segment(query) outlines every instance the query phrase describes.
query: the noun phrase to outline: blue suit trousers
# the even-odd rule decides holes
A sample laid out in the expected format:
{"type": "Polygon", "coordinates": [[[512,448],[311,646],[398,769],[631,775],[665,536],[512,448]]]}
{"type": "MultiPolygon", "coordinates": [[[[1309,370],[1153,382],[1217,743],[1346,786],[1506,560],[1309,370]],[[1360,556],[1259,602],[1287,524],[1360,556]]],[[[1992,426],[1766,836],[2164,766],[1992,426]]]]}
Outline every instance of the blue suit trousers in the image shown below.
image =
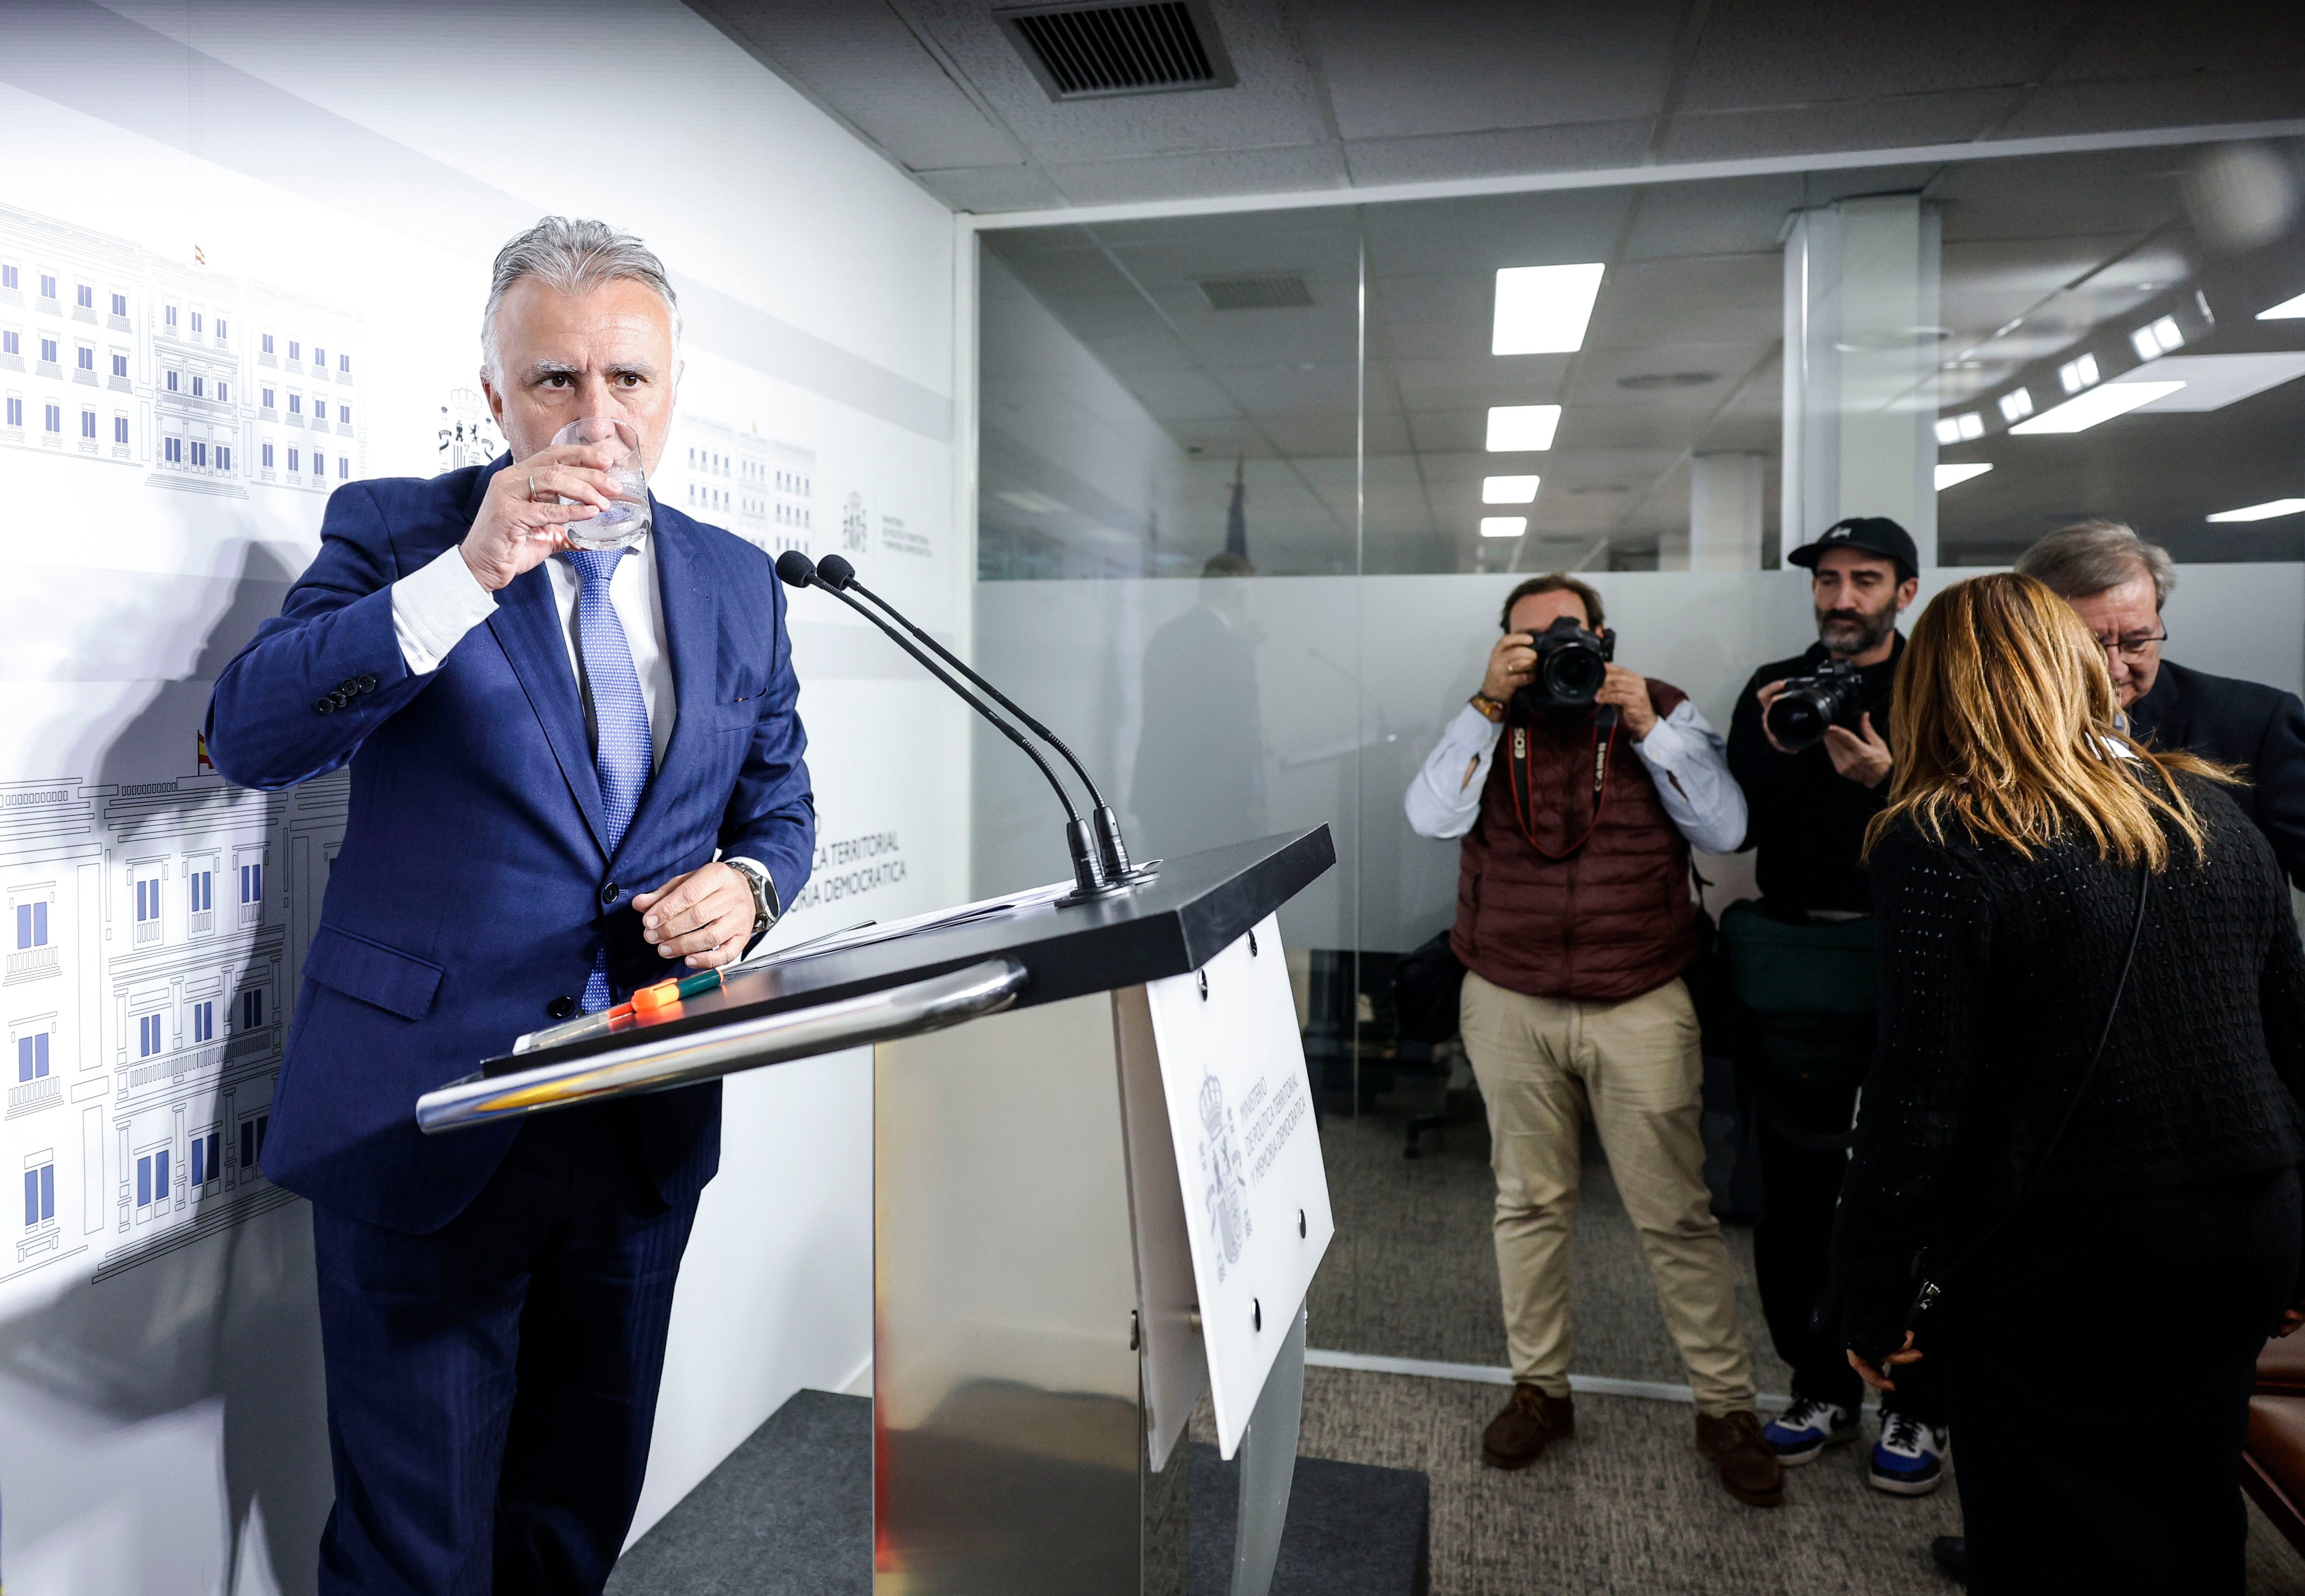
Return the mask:
{"type": "Polygon", "coordinates": [[[628,1102],[571,1109],[530,1120],[477,1200],[440,1230],[417,1235],[377,1226],[317,1206],[312,1210],[336,1501],[322,1537],[319,1588],[324,1596],[570,1596],[600,1592],[628,1531],[645,1473],[676,1271],[693,1222],[696,1196],[667,1203],[651,1173],[637,1115],[628,1102]]]}

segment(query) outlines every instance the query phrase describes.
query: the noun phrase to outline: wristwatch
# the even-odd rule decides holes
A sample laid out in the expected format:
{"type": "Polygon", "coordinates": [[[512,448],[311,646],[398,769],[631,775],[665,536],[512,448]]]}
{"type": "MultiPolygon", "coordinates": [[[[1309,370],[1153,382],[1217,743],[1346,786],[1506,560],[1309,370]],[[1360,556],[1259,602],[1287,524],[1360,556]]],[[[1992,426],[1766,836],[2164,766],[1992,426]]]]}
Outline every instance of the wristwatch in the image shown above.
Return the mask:
{"type": "Polygon", "coordinates": [[[755,910],[755,921],[745,939],[746,949],[774,924],[780,913],[775,884],[763,866],[750,858],[732,857],[721,861],[744,877],[750,887],[755,910]]]}

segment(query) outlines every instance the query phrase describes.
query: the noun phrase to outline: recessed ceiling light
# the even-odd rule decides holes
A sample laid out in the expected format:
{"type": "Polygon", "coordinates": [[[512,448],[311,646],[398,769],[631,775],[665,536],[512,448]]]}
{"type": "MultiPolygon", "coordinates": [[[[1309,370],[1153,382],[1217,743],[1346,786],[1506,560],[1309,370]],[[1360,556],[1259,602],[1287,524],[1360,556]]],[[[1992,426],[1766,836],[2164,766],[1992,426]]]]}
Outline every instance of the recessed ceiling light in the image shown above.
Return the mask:
{"type": "Polygon", "coordinates": [[[1067,510],[1068,506],[1038,493],[1030,491],[1005,490],[994,494],[996,498],[1026,513],[1039,514],[1054,514],[1067,510]]]}
{"type": "Polygon", "coordinates": [[[2059,372],[2061,385],[2066,393],[2074,394],[2099,381],[2099,369],[2093,354],[2085,353],[2062,366],[2059,372]]]}
{"type": "Polygon", "coordinates": [[[1935,467],[1935,488],[1940,492],[1949,488],[1991,471],[1995,468],[1989,462],[1963,463],[1939,464],[1935,467]]]}
{"type": "Polygon", "coordinates": [[[1490,407],[1487,414],[1486,449],[1490,452],[1520,452],[1550,450],[1563,409],[1557,404],[1490,407]]]}
{"type": "Polygon", "coordinates": [[[2260,320],[2305,318],[2305,293],[2301,293],[2292,298],[2280,302],[2258,313],[2256,318],[2260,320]]]}
{"type": "Polygon", "coordinates": [[[1526,517],[1511,516],[1482,517],[1479,523],[1480,535],[1484,538],[1518,538],[1526,532],[1527,522],[1526,517]]]}
{"type": "Polygon", "coordinates": [[[2184,386],[2182,382],[2120,382],[2091,390],[2009,429],[2014,434],[2074,433],[2130,412],[2184,386]]]}
{"type": "Polygon", "coordinates": [[[1497,271],[1492,353],[1498,355],[1574,352],[1581,347],[1604,270],[1603,263],[1501,268],[1497,271]]]}
{"type": "Polygon", "coordinates": [[[2035,407],[2028,388],[2020,387],[2002,396],[1997,404],[2005,420],[2012,423],[2032,414],[2035,407]]]}
{"type": "Polygon", "coordinates": [[[1538,491],[1540,478],[1535,475],[1488,476],[1483,480],[1483,503],[1491,505],[1527,504],[1533,502],[1538,491]]]}
{"type": "Polygon", "coordinates": [[[2184,335],[2173,316],[2165,315],[2154,321],[2133,330],[2131,335],[2131,343],[2141,361],[2149,361],[2183,346],[2184,335]]]}
{"type": "Polygon", "coordinates": [[[2211,522],[2248,522],[2305,513],[2305,497],[2289,497],[2210,514],[2206,519],[2211,522]]]}
{"type": "Polygon", "coordinates": [[[1982,437],[1985,426],[1982,415],[1975,411],[1939,420],[1935,425],[1935,436],[1940,445],[1949,445],[1982,437]]]}

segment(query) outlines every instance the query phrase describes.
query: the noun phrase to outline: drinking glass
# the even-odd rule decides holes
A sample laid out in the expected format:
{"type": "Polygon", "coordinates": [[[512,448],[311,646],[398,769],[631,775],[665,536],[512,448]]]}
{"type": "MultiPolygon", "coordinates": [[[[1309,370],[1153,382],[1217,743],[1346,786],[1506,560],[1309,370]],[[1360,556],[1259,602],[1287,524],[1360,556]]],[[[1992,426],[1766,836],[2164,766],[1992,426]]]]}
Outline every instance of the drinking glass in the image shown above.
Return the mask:
{"type": "Polygon", "coordinates": [[[571,422],[554,436],[554,445],[607,445],[617,456],[607,469],[618,485],[617,497],[593,518],[566,522],[565,529],[570,543],[578,548],[599,550],[628,545],[651,528],[652,518],[638,433],[629,423],[610,418],[591,417],[571,422]]]}

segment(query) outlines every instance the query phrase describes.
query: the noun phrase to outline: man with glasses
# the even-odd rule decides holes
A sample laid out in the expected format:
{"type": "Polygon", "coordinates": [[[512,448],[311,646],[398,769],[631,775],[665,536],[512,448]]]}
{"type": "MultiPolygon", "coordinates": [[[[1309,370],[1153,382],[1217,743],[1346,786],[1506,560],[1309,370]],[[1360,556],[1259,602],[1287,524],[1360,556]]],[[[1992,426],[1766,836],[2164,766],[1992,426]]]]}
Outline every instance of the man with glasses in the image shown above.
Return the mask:
{"type": "Polygon", "coordinates": [[[2267,838],[2292,882],[2305,887],[2305,705],[2296,695],[2260,683],[2214,675],[2163,658],[2168,631],[2160,612],[2176,582],[2169,553],[2122,523],[2092,519],[2052,533],[2027,550],[2015,567],[2063,596],[2105,647],[2106,662],[2131,734],[2241,768],[2249,784],[2231,793],[2267,838]]]}

